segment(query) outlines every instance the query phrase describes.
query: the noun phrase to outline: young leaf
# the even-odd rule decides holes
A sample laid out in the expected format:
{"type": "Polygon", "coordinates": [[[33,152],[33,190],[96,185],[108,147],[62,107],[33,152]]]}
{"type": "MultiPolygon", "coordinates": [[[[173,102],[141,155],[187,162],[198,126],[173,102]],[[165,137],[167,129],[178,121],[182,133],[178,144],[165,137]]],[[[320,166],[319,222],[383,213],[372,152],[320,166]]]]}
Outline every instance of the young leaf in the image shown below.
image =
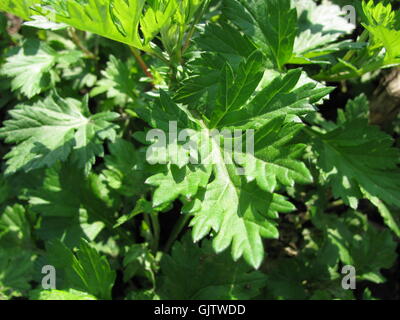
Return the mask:
{"type": "Polygon", "coordinates": [[[398,15],[393,9],[390,3],[384,4],[386,3],[379,2],[375,4],[374,0],[362,1],[362,7],[364,16],[363,17],[365,21],[368,25],[375,26],[381,26],[385,27],[390,28],[394,27],[398,19],[398,15]]]}
{"type": "Polygon", "coordinates": [[[396,65],[400,64],[400,44],[398,40],[400,36],[400,30],[393,30],[380,26],[366,26],[367,30],[370,32],[374,39],[375,43],[381,44],[385,48],[386,52],[385,57],[383,63],[387,65],[396,65]]]}

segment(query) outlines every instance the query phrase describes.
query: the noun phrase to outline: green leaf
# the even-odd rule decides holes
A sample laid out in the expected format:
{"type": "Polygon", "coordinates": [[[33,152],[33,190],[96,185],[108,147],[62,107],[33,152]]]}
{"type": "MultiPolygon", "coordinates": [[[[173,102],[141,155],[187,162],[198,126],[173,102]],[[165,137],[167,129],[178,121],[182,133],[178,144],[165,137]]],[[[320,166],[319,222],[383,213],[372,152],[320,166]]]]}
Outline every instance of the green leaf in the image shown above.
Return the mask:
{"type": "Polygon", "coordinates": [[[155,187],[156,187],[153,196],[153,206],[157,207],[162,204],[173,201],[180,196],[184,196],[188,200],[192,199],[198,192],[199,188],[207,186],[211,173],[211,168],[206,166],[202,167],[198,167],[190,165],[180,168],[175,165],[169,165],[165,170],[152,176],[146,180],[146,183],[155,187]]]}
{"type": "Polygon", "coordinates": [[[354,25],[347,21],[340,7],[327,1],[319,5],[311,0],[294,1],[297,9],[298,18],[299,32],[296,37],[294,45],[294,52],[295,56],[289,61],[292,63],[323,63],[320,59],[316,60],[316,57],[323,56],[338,51],[346,49],[355,48],[355,44],[348,41],[335,42],[342,36],[350,33],[355,29],[354,25]]]}
{"type": "Polygon", "coordinates": [[[55,241],[50,243],[47,251],[49,262],[55,267],[58,272],[63,274],[62,281],[62,289],[73,289],[85,292],[99,299],[111,299],[111,290],[114,284],[115,278],[115,272],[111,268],[106,258],[102,256],[87,242],[82,240],[76,254],[72,253],[61,241],[55,241]]]}
{"type": "Polygon", "coordinates": [[[31,252],[22,250],[7,250],[3,248],[0,248],[0,297],[10,298],[16,296],[22,296],[25,292],[31,288],[30,281],[33,281],[33,261],[34,257],[31,252]]]}
{"type": "Polygon", "coordinates": [[[11,0],[2,0],[0,3],[0,10],[12,13],[22,18],[27,19],[31,16],[32,12],[30,9],[31,5],[32,5],[39,2],[38,0],[21,0],[17,1],[11,0]]]}
{"type": "Polygon", "coordinates": [[[90,96],[93,97],[105,92],[106,92],[108,98],[114,99],[115,103],[119,105],[124,105],[128,102],[134,100],[137,94],[135,81],[132,76],[130,71],[126,64],[112,55],[107,63],[107,68],[101,72],[104,77],[97,82],[95,87],[91,90],[90,96]]]}
{"type": "Polygon", "coordinates": [[[186,145],[186,141],[179,141],[178,134],[186,133],[189,137],[193,137],[197,136],[195,132],[199,129],[199,125],[190,114],[187,109],[176,105],[168,96],[165,92],[162,91],[156,105],[152,108],[144,107],[139,107],[134,110],[156,130],[149,131],[146,135],[146,144],[152,144],[146,151],[146,161],[151,164],[166,164],[170,162],[179,166],[180,168],[189,163],[192,152],[190,146],[186,145]],[[164,139],[167,132],[169,142],[164,139]],[[176,133],[176,139],[174,136],[176,133]]]}
{"type": "Polygon", "coordinates": [[[368,1],[363,1],[362,4],[363,13],[364,13],[363,19],[368,25],[375,26],[379,26],[391,28],[395,25],[397,19],[398,14],[392,9],[392,5],[389,3],[385,4],[381,2],[375,3],[375,1],[372,0],[368,1]]]}
{"type": "Polygon", "coordinates": [[[115,209],[113,199],[105,187],[105,183],[99,179],[96,175],[92,174],[86,177],[78,170],[70,164],[69,165],[59,166],[46,170],[43,179],[43,185],[28,189],[29,202],[33,211],[36,212],[42,216],[42,222],[38,232],[39,237],[47,241],[54,239],[63,239],[64,243],[70,246],[77,245],[80,239],[94,240],[100,232],[106,225],[111,227],[115,222],[110,218],[115,209]]]}
{"type": "MultiPolygon", "coordinates": [[[[243,255],[248,262],[255,267],[260,266],[264,255],[261,237],[277,238],[278,232],[273,221],[278,217],[277,212],[287,212],[293,210],[294,206],[279,195],[258,191],[255,183],[248,183],[245,179],[238,176],[234,165],[226,164],[221,149],[217,142],[219,136],[213,137],[208,129],[204,128],[204,130],[200,130],[194,135],[199,137],[197,141],[200,152],[199,164],[176,169],[172,166],[167,167],[167,174],[161,173],[149,178],[148,182],[158,187],[153,198],[153,206],[157,206],[181,195],[195,199],[188,203],[185,210],[195,215],[191,223],[193,227],[193,236],[196,242],[213,230],[219,233],[214,240],[214,247],[217,252],[221,252],[232,243],[232,253],[235,261],[243,255]],[[172,186],[176,189],[165,194],[161,192],[172,186]],[[202,161],[212,158],[211,164],[201,165],[202,161]],[[209,181],[211,169],[214,174],[214,181],[209,181]],[[193,197],[198,190],[197,196],[193,197]]],[[[171,116],[175,109],[175,119],[179,119],[179,123],[185,124],[191,120],[179,106],[169,103],[171,116]]],[[[161,114],[159,110],[154,107],[150,110],[156,115],[161,114]]],[[[202,125],[193,119],[191,127],[202,125]]],[[[167,125],[161,122],[161,126],[167,125]]]]}
{"type": "Polygon", "coordinates": [[[395,234],[399,235],[399,226],[398,217],[392,214],[386,205],[400,207],[400,200],[399,196],[400,188],[399,180],[400,172],[397,166],[399,162],[399,150],[392,147],[393,141],[391,137],[374,126],[368,125],[369,102],[363,94],[347,103],[345,111],[339,111],[337,125],[333,125],[333,129],[323,134],[314,135],[313,146],[314,150],[317,154],[317,164],[320,169],[322,178],[331,186],[334,196],[342,198],[346,204],[355,209],[358,205],[358,198],[367,198],[378,208],[386,224],[392,229],[395,234]]]}
{"type": "Polygon", "coordinates": [[[275,117],[284,116],[292,116],[299,121],[297,116],[302,116],[315,111],[315,107],[312,104],[318,101],[331,92],[333,88],[329,87],[319,86],[314,82],[310,81],[302,82],[301,77],[302,73],[300,69],[293,69],[282,75],[277,75],[249,101],[247,105],[238,110],[226,114],[219,122],[219,127],[254,128],[260,127],[275,117]]]}
{"type": "Polygon", "coordinates": [[[395,65],[400,64],[400,44],[398,40],[400,36],[400,30],[394,30],[386,28],[382,26],[366,26],[367,30],[371,33],[374,39],[375,43],[381,44],[385,49],[386,51],[384,60],[384,64],[389,65],[395,65]]]}
{"type": "Polygon", "coordinates": [[[199,195],[199,199],[186,210],[195,215],[190,224],[193,228],[193,241],[198,241],[204,237],[212,230],[218,233],[213,242],[214,249],[218,254],[232,245],[231,254],[236,262],[242,255],[247,262],[256,268],[260,266],[264,258],[262,238],[278,238],[279,233],[274,220],[278,218],[278,212],[290,212],[296,208],[283,197],[277,194],[272,194],[260,191],[254,183],[250,184],[241,179],[234,179],[235,173],[229,172],[223,164],[217,164],[215,170],[215,180],[208,185],[206,191],[199,195]]]}
{"type": "MultiPolygon", "coordinates": [[[[202,104],[211,105],[215,104],[214,100],[218,90],[218,84],[223,74],[221,67],[228,62],[227,68],[232,68],[236,73],[239,68],[245,72],[243,59],[247,59],[258,49],[246,35],[241,35],[239,31],[229,24],[220,22],[220,24],[208,24],[203,32],[195,41],[202,52],[200,57],[192,61],[188,61],[187,68],[190,72],[189,77],[183,80],[177,91],[175,99],[186,104],[190,104],[193,108],[202,104]],[[209,100],[204,103],[203,99],[209,100]]],[[[253,56],[254,71],[258,75],[254,78],[258,79],[261,70],[257,70],[264,65],[272,68],[273,64],[266,59],[259,51],[253,56]]],[[[247,75],[242,75],[244,81],[247,75]]]]}
{"type": "Polygon", "coordinates": [[[400,238],[400,215],[399,211],[391,210],[378,198],[375,196],[373,196],[364,190],[362,190],[363,193],[365,197],[371,201],[371,203],[375,205],[379,211],[383,219],[385,224],[400,238]]]}
{"type": "Polygon", "coordinates": [[[43,290],[36,292],[31,293],[30,298],[32,300],[86,300],[97,300],[95,297],[87,293],[72,289],[68,290],[69,291],[59,290],[54,289],[52,290],[43,290]]]}
{"type": "MultiPolygon", "coordinates": [[[[347,295],[346,291],[342,289],[340,282],[340,274],[338,273],[339,251],[337,247],[327,238],[318,238],[307,229],[303,232],[305,245],[300,249],[296,249],[297,253],[295,257],[285,257],[277,259],[271,269],[267,274],[267,288],[273,298],[282,299],[318,299],[331,299],[340,295],[347,295]],[[324,294],[320,296],[319,288],[324,294]],[[339,290],[339,295],[335,293],[339,290]]],[[[349,292],[350,300],[353,295],[349,292]]]]}
{"type": "Polygon", "coordinates": [[[225,56],[229,62],[233,62],[234,59],[237,59],[237,56],[245,58],[249,57],[257,48],[246,35],[242,36],[235,28],[225,23],[221,23],[221,25],[213,24],[208,24],[205,29],[203,34],[196,40],[196,44],[204,51],[209,52],[217,52],[225,56]]]}
{"type": "Polygon", "coordinates": [[[296,182],[306,183],[312,181],[311,175],[304,164],[297,160],[303,153],[304,145],[298,144],[285,148],[286,143],[294,138],[301,125],[295,125],[288,114],[299,115],[315,110],[310,102],[318,101],[329,92],[330,88],[316,88],[316,83],[300,83],[301,70],[293,70],[284,77],[277,77],[260,91],[253,94],[261,82],[262,72],[259,53],[255,53],[240,63],[239,69],[235,70],[226,65],[218,85],[219,89],[214,110],[210,110],[210,119],[201,120],[184,106],[177,105],[162,92],[160,102],[150,107],[137,110],[138,114],[152,126],[158,130],[159,140],[154,142],[147,150],[147,160],[151,159],[153,164],[160,164],[157,173],[146,181],[156,187],[153,197],[153,206],[156,207],[180,197],[185,203],[184,211],[194,216],[190,224],[193,228],[193,238],[197,242],[211,232],[215,232],[213,245],[216,252],[222,252],[231,245],[232,255],[235,261],[243,256],[249,264],[257,268],[261,265],[264,257],[262,238],[278,238],[277,224],[278,212],[289,212],[296,208],[282,196],[273,192],[279,188],[277,182],[285,186],[291,186],[296,182]],[[187,139],[179,144],[178,138],[162,137],[171,134],[170,122],[176,122],[176,131],[190,129],[187,139]],[[239,140],[251,141],[251,130],[255,130],[255,156],[251,154],[249,149],[237,148],[239,140]],[[239,125],[250,130],[235,137],[225,126],[229,121],[230,128],[240,128],[239,125]],[[160,150],[163,157],[156,157],[152,154],[160,150]],[[222,131],[215,131],[216,127],[222,131]]]}
{"type": "Polygon", "coordinates": [[[361,190],[364,190],[370,194],[377,197],[390,205],[400,206],[399,192],[400,185],[399,183],[400,173],[396,167],[399,158],[399,154],[397,149],[392,148],[392,141],[391,137],[380,131],[377,127],[368,126],[364,120],[356,120],[347,123],[337,129],[320,136],[315,142],[314,146],[317,153],[318,166],[320,167],[324,178],[332,187],[334,195],[341,198],[352,207],[356,208],[358,203],[357,199],[362,197],[361,190]],[[391,172],[389,176],[387,172],[391,172]]]}
{"type": "Polygon", "coordinates": [[[151,252],[148,246],[147,242],[146,244],[135,244],[130,247],[126,253],[123,261],[124,271],[124,280],[125,282],[129,281],[132,277],[137,276],[143,276],[147,278],[154,286],[156,283],[156,271],[158,271],[158,262],[151,252]]]}
{"type": "Polygon", "coordinates": [[[8,174],[21,170],[27,171],[53,165],[60,160],[65,162],[71,154],[74,163],[88,174],[97,156],[103,156],[103,140],[107,139],[113,141],[115,137],[117,125],[110,122],[117,118],[118,114],[110,112],[98,113],[92,116],[89,111],[87,98],[81,102],[70,98],[64,99],[55,94],[32,105],[20,105],[10,111],[11,120],[4,121],[4,127],[0,129],[0,136],[8,143],[17,143],[6,156],[8,166],[6,172],[8,174]]]}
{"type": "Polygon", "coordinates": [[[105,156],[105,162],[106,168],[102,173],[104,176],[106,181],[111,188],[128,197],[142,193],[145,178],[144,165],[143,156],[144,158],[144,152],[135,149],[132,143],[122,139],[116,139],[116,141],[109,144],[110,155],[105,156]]]}
{"type": "Polygon", "coordinates": [[[175,96],[175,101],[190,105],[192,109],[197,109],[204,108],[211,109],[211,107],[214,103],[218,89],[218,85],[221,75],[221,67],[225,62],[225,58],[208,53],[203,53],[200,58],[196,59],[188,64],[188,70],[190,70],[190,74],[188,78],[184,79],[179,87],[175,96]]]}
{"type": "Polygon", "coordinates": [[[278,117],[271,120],[258,130],[254,137],[255,145],[255,155],[243,153],[235,154],[242,164],[243,162],[244,173],[249,181],[256,180],[260,188],[268,192],[274,192],[278,187],[278,182],[282,185],[289,187],[294,186],[295,182],[300,183],[311,183],[313,179],[305,164],[297,159],[301,155],[306,146],[301,144],[291,144],[297,134],[302,128],[302,124],[286,123],[283,117],[278,117]]]}
{"type": "Polygon", "coordinates": [[[224,67],[220,81],[220,84],[218,97],[214,111],[211,117],[216,120],[210,122],[210,127],[216,127],[221,120],[229,113],[236,111],[242,107],[252,95],[262,79],[263,73],[263,57],[260,52],[256,51],[247,59],[240,64],[239,67],[235,75],[229,63],[224,67]]]}
{"type": "MultiPolygon", "coordinates": [[[[366,221],[360,226],[363,228],[356,231],[355,227],[351,229],[351,224],[348,220],[341,221],[337,220],[330,224],[327,230],[330,238],[337,246],[339,250],[340,258],[345,265],[351,265],[355,267],[358,279],[381,283],[385,281],[384,277],[380,273],[380,269],[390,268],[397,258],[396,251],[396,244],[393,240],[391,233],[387,230],[379,230],[366,221]]],[[[346,219],[352,218],[351,213],[346,219]]]]}
{"type": "Polygon", "coordinates": [[[280,70],[289,61],[292,56],[294,43],[297,32],[297,13],[295,8],[291,8],[291,0],[250,0],[252,1],[225,0],[225,15],[241,28],[248,36],[252,37],[260,48],[269,53],[276,66],[280,70]]]}
{"type": "Polygon", "coordinates": [[[34,2],[40,5],[35,7],[35,11],[47,17],[52,21],[69,25],[78,29],[91,32],[129,45],[145,51],[153,52],[154,50],[151,41],[161,30],[173,16],[179,5],[176,0],[155,1],[137,0],[90,0],[86,1],[74,0],[69,1],[57,0],[52,0],[42,1],[38,0],[34,2]]]}
{"type": "Polygon", "coordinates": [[[354,120],[360,119],[369,120],[369,103],[368,99],[365,94],[361,94],[354,99],[348,101],[344,110],[342,109],[338,109],[338,118],[337,120],[338,124],[345,124],[346,122],[350,122],[354,120]]]}
{"type": "Polygon", "coordinates": [[[52,30],[54,31],[64,29],[69,26],[65,24],[52,22],[45,17],[43,16],[30,16],[31,21],[28,21],[24,22],[24,25],[36,28],[48,30],[52,30]]]}
{"type": "Polygon", "coordinates": [[[15,246],[29,248],[31,244],[31,226],[26,214],[25,208],[19,204],[14,204],[11,208],[11,206],[6,207],[4,211],[0,216],[0,244],[4,247],[13,247],[15,246]]]}
{"type": "Polygon", "coordinates": [[[6,59],[6,61],[0,70],[0,74],[5,76],[12,77],[11,86],[13,91],[20,89],[23,94],[30,98],[40,93],[54,84],[54,75],[50,72],[58,60],[58,53],[46,44],[35,39],[29,39],[24,42],[22,46],[6,59]]]}
{"type": "Polygon", "coordinates": [[[398,40],[400,33],[399,26],[400,18],[400,14],[392,9],[392,5],[389,3],[387,4],[379,3],[375,5],[374,1],[370,0],[369,2],[363,2],[362,7],[365,19],[363,25],[370,34],[372,38],[370,46],[370,50],[374,50],[379,51],[383,46],[385,49],[385,54],[383,64],[388,65],[395,65],[400,64],[400,46],[398,40]]]}
{"type": "Polygon", "coordinates": [[[242,300],[254,298],[260,293],[260,288],[265,284],[265,277],[261,272],[253,271],[245,263],[239,262],[233,263],[228,253],[215,254],[209,241],[202,241],[201,246],[191,243],[190,237],[186,236],[181,242],[176,242],[172,250],[172,254],[164,256],[161,262],[161,271],[162,275],[160,281],[159,294],[162,299],[171,299],[175,300],[186,299],[195,300],[210,299],[227,300],[225,299],[242,300]]]}

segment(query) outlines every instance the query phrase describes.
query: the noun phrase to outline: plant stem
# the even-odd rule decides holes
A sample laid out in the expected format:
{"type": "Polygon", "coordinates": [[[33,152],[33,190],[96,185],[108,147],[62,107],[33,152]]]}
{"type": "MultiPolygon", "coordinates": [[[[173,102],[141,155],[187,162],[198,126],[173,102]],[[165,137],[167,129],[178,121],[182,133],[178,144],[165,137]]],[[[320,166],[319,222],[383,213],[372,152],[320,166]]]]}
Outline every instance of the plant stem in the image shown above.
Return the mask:
{"type": "Polygon", "coordinates": [[[152,248],[154,253],[157,253],[159,245],[160,233],[160,227],[158,218],[158,214],[154,212],[153,212],[151,213],[150,214],[150,218],[152,223],[153,233],[153,246],[152,248]]]}
{"type": "Polygon", "coordinates": [[[183,56],[183,55],[188,48],[190,44],[190,41],[195,31],[195,27],[196,25],[197,24],[193,23],[184,43],[183,48],[182,46],[182,51],[181,56],[183,56]]]}
{"type": "Polygon", "coordinates": [[[181,51],[181,58],[185,52],[188,48],[190,44],[190,41],[196,29],[196,26],[200,21],[210,1],[208,0],[206,1],[205,1],[201,8],[200,8],[198,13],[194,20],[192,25],[188,33],[181,51]]]}
{"type": "MultiPolygon", "coordinates": [[[[364,42],[368,39],[369,33],[367,30],[364,30],[358,40],[358,42],[364,42]]],[[[343,58],[343,60],[348,61],[351,59],[356,52],[355,50],[349,50],[343,58]]]]}
{"type": "Polygon", "coordinates": [[[78,47],[84,52],[87,57],[88,58],[97,60],[97,56],[88,49],[82,42],[75,29],[73,28],[68,28],[69,34],[72,40],[75,44],[78,47]]]}
{"type": "Polygon", "coordinates": [[[162,61],[167,65],[171,64],[169,63],[171,62],[160,53],[154,52],[149,52],[149,55],[153,56],[153,57],[158,59],[162,61]]]}
{"type": "Polygon", "coordinates": [[[338,199],[340,200],[336,200],[332,202],[329,204],[327,209],[332,209],[339,206],[343,205],[344,203],[342,199],[338,199]]]}
{"type": "Polygon", "coordinates": [[[309,126],[305,126],[304,128],[303,126],[303,131],[307,133],[310,137],[314,138],[316,137],[320,137],[321,135],[321,134],[313,129],[309,126]]]}
{"type": "Polygon", "coordinates": [[[148,238],[146,235],[146,241],[148,241],[152,243],[153,243],[154,239],[154,236],[152,231],[151,233],[151,228],[152,228],[149,217],[149,214],[145,214],[144,213],[143,218],[145,222],[145,223],[149,229],[148,238]]]}
{"type": "Polygon", "coordinates": [[[149,70],[148,66],[146,64],[142,58],[140,54],[139,50],[133,47],[130,47],[131,51],[132,52],[140,67],[142,69],[146,76],[152,80],[152,85],[154,88],[154,82],[153,84],[154,77],[149,70]]]}
{"type": "Polygon", "coordinates": [[[165,253],[166,252],[169,252],[171,248],[173,243],[178,237],[181,232],[186,225],[191,216],[192,215],[186,214],[182,214],[181,216],[175,225],[170,235],[164,248],[165,253]]]}

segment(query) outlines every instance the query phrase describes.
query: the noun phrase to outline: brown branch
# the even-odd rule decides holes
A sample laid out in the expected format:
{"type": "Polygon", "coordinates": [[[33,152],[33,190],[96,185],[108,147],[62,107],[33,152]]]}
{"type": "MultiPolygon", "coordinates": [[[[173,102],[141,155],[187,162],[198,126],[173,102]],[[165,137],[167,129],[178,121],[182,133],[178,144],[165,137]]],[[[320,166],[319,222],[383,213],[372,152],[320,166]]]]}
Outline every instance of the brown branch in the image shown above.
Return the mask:
{"type": "Polygon", "coordinates": [[[18,33],[22,26],[23,21],[22,20],[22,19],[16,16],[9,13],[6,13],[5,15],[11,26],[7,29],[8,34],[11,35],[18,33]]]}
{"type": "Polygon", "coordinates": [[[394,68],[383,77],[378,87],[375,91],[371,100],[370,109],[370,123],[375,125],[384,126],[388,125],[396,118],[400,111],[400,68],[394,68]]]}
{"type": "Polygon", "coordinates": [[[84,45],[76,32],[77,31],[73,28],[69,28],[69,34],[72,40],[75,44],[78,47],[84,52],[87,57],[88,58],[93,59],[97,59],[96,55],[93,53],[84,45]]]}

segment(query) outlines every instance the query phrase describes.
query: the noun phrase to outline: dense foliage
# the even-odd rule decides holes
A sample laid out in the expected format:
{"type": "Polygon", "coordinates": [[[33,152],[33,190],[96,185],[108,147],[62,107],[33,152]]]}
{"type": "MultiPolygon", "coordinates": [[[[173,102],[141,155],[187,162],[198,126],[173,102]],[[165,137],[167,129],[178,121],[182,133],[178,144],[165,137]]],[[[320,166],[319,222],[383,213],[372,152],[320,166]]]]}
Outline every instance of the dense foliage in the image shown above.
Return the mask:
{"type": "Polygon", "coordinates": [[[400,12],[387,1],[352,1],[355,17],[344,11],[345,1],[284,0],[0,0],[0,103],[2,122],[0,131],[2,163],[0,183],[0,299],[26,298],[37,299],[350,299],[399,298],[400,177],[399,120],[384,128],[371,124],[369,105],[373,89],[386,69],[400,65],[400,12]],[[357,289],[345,290],[342,285],[342,266],[350,265],[356,269],[357,289]],[[56,289],[42,288],[43,265],[56,269],[56,289]],[[254,141],[252,148],[236,148],[238,141],[254,141]],[[190,134],[181,139],[170,135],[172,129],[190,134]],[[168,136],[165,144],[159,142],[162,131],[168,136]]]}

